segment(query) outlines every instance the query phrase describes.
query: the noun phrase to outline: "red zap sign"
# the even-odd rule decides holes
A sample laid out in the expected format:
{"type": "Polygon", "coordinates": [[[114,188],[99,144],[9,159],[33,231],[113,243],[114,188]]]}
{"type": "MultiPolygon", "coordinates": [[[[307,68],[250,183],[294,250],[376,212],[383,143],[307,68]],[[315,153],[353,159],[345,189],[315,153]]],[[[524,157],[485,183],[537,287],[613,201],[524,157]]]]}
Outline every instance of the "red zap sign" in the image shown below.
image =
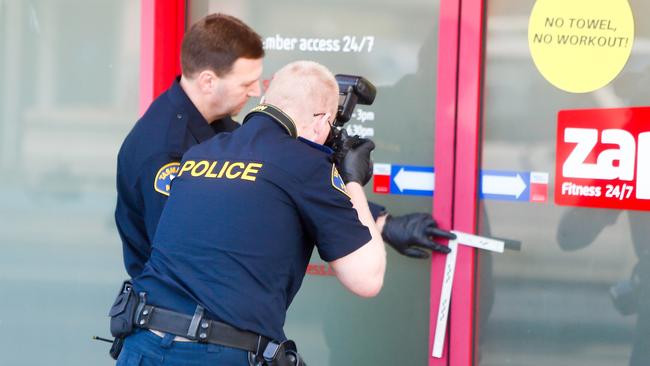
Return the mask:
{"type": "Polygon", "coordinates": [[[650,210],[650,107],[560,111],[558,118],[556,162],[555,202],[560,205],[639,210],[650,210]]]}

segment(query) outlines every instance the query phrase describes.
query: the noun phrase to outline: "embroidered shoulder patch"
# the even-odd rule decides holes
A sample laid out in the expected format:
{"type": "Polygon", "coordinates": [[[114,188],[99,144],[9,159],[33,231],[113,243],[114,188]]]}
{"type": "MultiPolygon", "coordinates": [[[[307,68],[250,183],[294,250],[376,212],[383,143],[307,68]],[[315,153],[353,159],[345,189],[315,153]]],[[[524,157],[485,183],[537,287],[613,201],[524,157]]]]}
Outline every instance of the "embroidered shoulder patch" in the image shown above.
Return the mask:
{"type": "Polygon", "coordinates": [[[179,171],[180,166],[180,162],[171,162],[164,165],[160,168],[156,174],[154,182],[154,190],[166,196],[170,195],[171,182],[177,175],[179,171]]]}
{"type": "Polygon", "coordinates": [[[337,190],[349,197],[343,180],[336,168],[334,164],[332,164],[331,185],[337,190]]]}

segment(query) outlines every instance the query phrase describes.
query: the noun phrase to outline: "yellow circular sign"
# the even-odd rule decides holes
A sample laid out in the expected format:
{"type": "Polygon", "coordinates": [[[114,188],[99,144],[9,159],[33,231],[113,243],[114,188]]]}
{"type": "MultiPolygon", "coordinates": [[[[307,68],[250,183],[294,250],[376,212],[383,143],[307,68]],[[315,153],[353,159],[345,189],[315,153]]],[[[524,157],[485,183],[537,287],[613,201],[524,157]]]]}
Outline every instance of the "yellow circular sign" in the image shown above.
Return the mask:
{"type": "Polygon", "coordinates": [[[621,71],[629,58],[634,40],[634,21],[632,11],[627,0],[537,0],[529,20],[528,39],[532,57],[539,71],[551,84],[565,91],[575,93],[585,93],[599,89],[611,82],[621,71]]]}

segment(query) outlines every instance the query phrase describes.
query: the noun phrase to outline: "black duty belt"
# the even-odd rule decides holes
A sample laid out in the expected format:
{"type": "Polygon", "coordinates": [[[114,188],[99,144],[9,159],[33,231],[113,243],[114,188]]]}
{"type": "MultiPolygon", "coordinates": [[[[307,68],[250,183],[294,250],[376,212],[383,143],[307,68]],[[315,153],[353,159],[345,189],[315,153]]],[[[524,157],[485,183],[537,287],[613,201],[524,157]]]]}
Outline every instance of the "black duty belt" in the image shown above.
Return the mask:
{"type": "Polygon", "coordinates": [[[251,332],[241,330],[219,321],[203,318],[204,308],[197,306],[194,316],[184,314],[146,304],[142,297],[136,313],[136,325],[141,328],[154,330],[179,336],[202,343],[210,343],[243,350],[255,353],[265,349],[271,339],[251,332]]]}

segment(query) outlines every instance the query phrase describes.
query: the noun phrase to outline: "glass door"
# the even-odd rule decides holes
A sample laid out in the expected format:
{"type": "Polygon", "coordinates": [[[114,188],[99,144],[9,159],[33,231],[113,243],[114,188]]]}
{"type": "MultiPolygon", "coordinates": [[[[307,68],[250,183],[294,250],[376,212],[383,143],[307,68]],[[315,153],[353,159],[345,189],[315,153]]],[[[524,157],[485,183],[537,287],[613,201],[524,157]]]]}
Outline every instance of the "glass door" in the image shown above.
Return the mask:
{"type": "MultiPolygon", "coordinates": [[[[585,8],[582,16],[572,16],[569,2],[522,0],[488,0],[486,4],[485,52],[483,65],[481,158],[479,187],[482,197],[478,210],[478,233],[521,240],[521,250],[500,254],[480,253],[478,263],[478,287],[474,337],[475,347],[474,364],[483,366],[500,365],[649,365],[650,360],[650,216],[640,185],[633,187],[649,167],[641,165],[647,155],[641,134],[650,129],[650,122],[645,108],[630,108],[650,105],[650,24],[646,20],[650,5],[647,1],[630,0],[629,4],[635,23],[629,59],[621,64],[622,71],[611,75],[609,83],[604,74],[614,61],[603,62],[596,56],[580,67],[591,68],[591,80],[603,78],[602,85],[579,90],[586,83],[573,80],[581,70],[571,71],[570,61],[557,56],[563,53],[575,61],[587,52],[601,52],[598,46],[599,39],[631,25],[616,14],[626,11],[627,1],[618,1],[608,13],[585,8]],[[597,27],[579,26],[580,22],[609,22],[609,31],[597,27]],[[542,58],[559,51],[551,70],[546,69],[542,58]],[[555,3],[553,9],[542,9],[543,3],[555,3]],[[633,174],[620,175],[622,169],[629,169],[633,174]],[[609,170],[620,172],[609,176],[602,175],[609,170]],[[541,47],[547,40],[556,47],[541,47]],[[552,73],[563,70],[568,71],[558,77],[552,73]],[[560,18],[567,23],[561,26],[557,22],[560,18]]],[[[596,2],[589,7],[597,8],[604,5],[596,2]]]]}
{"type": "MultiPolygon", "coordinates": [[[[377,98],[372,106],[360,105],[347,126],[348,132],[372,138],[377,146],[373,158],[383,181],[377,179],[368,188],[369,199],[388,207],[391,214],[398,215],[414,212],[431,212],[433,184],[412,186],[411,181],[398,178],[399,172],[415,172],[433,178],[437,54],[438,46],[438,0],[409,0],[401,3],[360,1],[279,1],[272,4],[262,1],[195,1],[190,2],[188,25],[209,13],[221,12],[240,17],[263,37],[266,51],[263,76],[267,84],[274,72],[288,62],[301,59],[315,60],[327,66],[335,73],[362,75],[378,87],[377,98]]],[[[314,256],[301,290],[290,309],[285,330],[289,337],[295,339],[309,364],[326,365],[425,365],[428,361],[429,306],[431,261],[407,258],[388,248],[388,268],[382,293],[375,299],[361,299],[347,292],[336,280],[326,264],[314,256]]]]}
{"type": "Polygon", "coordinates": [[[31,0],[27,1],[0,1],[0,182],[0,365],[115,365],[108,354],[109,344],[90,340],[92,335],[108,335],[107,312],[124,275],[118,234],[114,224],[116,156],[122,140],[138,117],[137,109],[138,63],[141,56],[138,33],[143,10],[139,1],[120,0],[76,1],[31,0]]]}

